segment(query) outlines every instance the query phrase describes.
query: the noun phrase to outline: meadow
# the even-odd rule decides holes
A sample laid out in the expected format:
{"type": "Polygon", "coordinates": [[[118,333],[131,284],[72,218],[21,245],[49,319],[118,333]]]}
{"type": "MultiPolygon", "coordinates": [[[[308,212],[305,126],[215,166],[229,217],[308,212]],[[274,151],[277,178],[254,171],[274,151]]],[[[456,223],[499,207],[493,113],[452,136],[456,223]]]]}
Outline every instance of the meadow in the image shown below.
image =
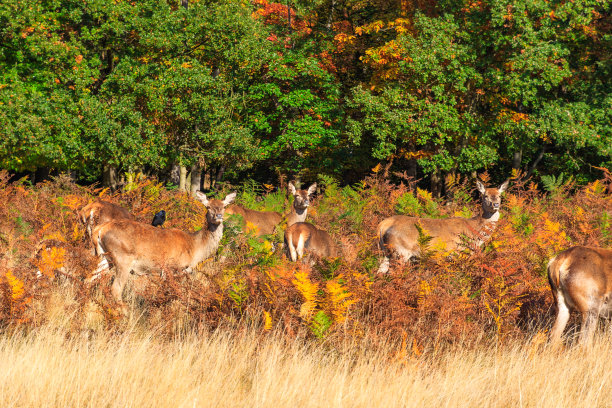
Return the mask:
{"type": "MultiPolygon", "coordinates": [[[[515,174],[503,199],[500,222],[490,241],[482,249],[445,256],[422,240],[424,257],[413,264],[392,263],[389,274],[376,274],[381,253],[375,243],[376,224],[385,217],[397,213],[430,217],[471,216],[480,209],[472,180],[446,178],[446,199],[435,199],[412,180],[377,167],[367,179],[347,187],[323,176],[319,181],[320,191],[309,210],[309,220],[329,232],[341,248],[342,257],[318,260],[313,266],[287,261],[278,250],[279,235],[260,238],[242,233],[236,219],[228,219],[218,256],[202,263],[194,274],[166,273],[134,278],[125,294],[131,313],[124,317],[110,293],[111,276],[106,275],[91,285],[85,282],[98,264],[76,212],[97,196],[122,205],[146,223],[162,208],[169,214],[164,228],[201,229],[206,209],[188,195],[137,175],[118,194],[102,188],[78,186],[64,176],[32,186],[25,179],[9,182],[7,173],[0,174],[0,403],[4,406],[365,406],[480,406],[611,406],[610,336],[602,330],[590,351],[573,345],[579,319],[573,318],[564,350],[550,350],[545,341],[555,310],[546,277],[546,264],[552,255],[573,245],[611,247],[612,177],[605,172],[600,180],[579,187],[571,180],[544,178],[540,186],[515,174]]],[[[239,203],[253,209],[285,210],[290,204],[285,188],[251,183],[235,186],[224,185],[218,196],[237,189],[239,203]]],[[[485,173],[479,177],[487,184],[494,184],[485,173]]]]}

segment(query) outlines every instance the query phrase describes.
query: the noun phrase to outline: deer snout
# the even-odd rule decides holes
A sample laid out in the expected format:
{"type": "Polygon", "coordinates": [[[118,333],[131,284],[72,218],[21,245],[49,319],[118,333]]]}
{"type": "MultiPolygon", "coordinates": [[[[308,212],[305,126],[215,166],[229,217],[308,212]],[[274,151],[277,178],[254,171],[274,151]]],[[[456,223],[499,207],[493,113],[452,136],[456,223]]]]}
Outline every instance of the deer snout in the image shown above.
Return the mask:
{"type": "Polygon", "coordinates": [[[498,209],[500,208],[500,203],[493,203],[493,208],[498,209]]]}

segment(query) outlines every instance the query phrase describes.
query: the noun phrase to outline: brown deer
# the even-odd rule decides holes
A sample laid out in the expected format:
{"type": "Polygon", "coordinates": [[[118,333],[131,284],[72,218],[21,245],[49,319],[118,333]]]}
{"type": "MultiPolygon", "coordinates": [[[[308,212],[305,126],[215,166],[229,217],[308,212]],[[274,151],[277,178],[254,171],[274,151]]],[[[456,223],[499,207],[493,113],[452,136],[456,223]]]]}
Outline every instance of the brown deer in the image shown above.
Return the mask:
{"type": "MultiPolygon", "coordinates": [[[[274,234],[277,226],[282,222],[283,217],[280,213],[273,211],[258,211],[244,208],[238,205],[229,205],[225,212],[228,215],[235,214],[239,215],[244,219],[243,230],[248,231],[250,224],[256,228],[254,232],[256,236],[274,234]]],[[[287,227],[297,222],[301,222],[305,221],[307,213],[307,209],[310,203],[310,197],[314,192],[316,188],[316,182],[306,190],[296,189],[291,181],[288,186],[289,191],[294,197],[294,201],[290,211],[286,216],[287,227]]]]}
{"type": "Polygon", "coordinates": [[[244,231],[248,231],[250,225],[255,227],[253,233],[257,236],[273,234],[277,225],[281,223],[282,217],[280,213],[273,211],[258,211],[249,209],[233,204],[226,208],[225,214],[229,215],[236,214],[241,216],[244,220],[244,224],[242,227],[244,231]]]}
{"type": "Polygon", "coordinates": [[[330,235],[325,231],[320,229],[309,223],[303,222],[299,222],[290,226],[285,230],[284,239],[284,245],[289,259],[294,262],[303,257],[305,250],[320,257],[336,257],[338,251],[330,235]]]}
{"type": "Polygon", "coordinates": [[[215,253],[223,234],[223,218],[225,207],[234,200],[236,193],[228,194],[223,201],[216,199],[208,200],[203,193],[197,191],[196,196],[207,208],[206,218],[207,224],[200,231],[189,233],[176,229],[161,229],[150,225],[129,220],[111,221],[94,228],[93,235],[97,243],[97,251],[101,258],[98,271],[109,268],[109,261],[115,266],[115,275],[112,287],[112,293],[116,300],[121,303],[123,288],[131,273],[144,274],[148,271],[166,268],[180,269],[189,272],[198,264],[215,253]]]}
{"type": "Polygon", "coordinates": [[[99,199],[84,206],[78,213],[79,218],[86,227],[88,235],[91,236],[93,228],[98,225],[114,220],[134,220],[134,216],[131,214],[124,208],[120,206],[104,200],[99,199]]]}
{"type": "Polygon", "coordinates": [[[456,217],[443,219],[433,219],[398,215],[387,218],[380,222],[377,229],[379,246],[385,255],[379,269],[379,273],[386,273],[389,268],[389,256],[394,253],[401,257],[406,263],[413,257],[418,257],[420,252],[418,224],[426,235],[432,237],[431,245],[435,248],[443,248],[447,251],[456,251],[467,238],[475,246],[479,246],[489,238],[499,218],[499,212],[501,201],[501,194],[508,188],[508,181],[504,182],[499,188],[487,188],[477,179],[476,186],[482,197],[482,214],[471,218],[456,217]]]}
{"type": "Polygon", "coordinates": [[[612,249],[608,249],[576,246],[559,253],[548,262],[548,278],[552,293],[557,305],[557,313],[556,320],[550,335],[550,342],[555,345],[559,342],[569,319],[571,310],[576,310],[582,314],[582,324],[580,336],[580,340],[583,345],[589,345],[592,339],[600,316],[608,318],[612,317],[612,249]]]}
{"type": "Polygon", "coordinates": [[[317,184],[313,183],[307,190],[300,189],[296,189],[293,183],[289,181],[288,188],[290,193],[294,196],[294,200],[291,211],[287,216],[287,227],[288,227],[298,222],[304,222],[307,215],[307,210],[310,204],[310,198],[316,190],[317,184]]]}

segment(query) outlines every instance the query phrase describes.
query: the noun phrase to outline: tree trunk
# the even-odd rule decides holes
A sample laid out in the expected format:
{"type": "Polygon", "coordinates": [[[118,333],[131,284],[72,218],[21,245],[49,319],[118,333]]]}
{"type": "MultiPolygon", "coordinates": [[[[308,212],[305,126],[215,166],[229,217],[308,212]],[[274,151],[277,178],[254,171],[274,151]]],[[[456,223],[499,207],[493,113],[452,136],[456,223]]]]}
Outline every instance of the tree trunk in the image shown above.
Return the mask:
{"type": "Polygon", "coordinates": [[[203,188],[204,190],[208,190],[211,189],[212,185],[212,179],[211,175],[210,166],[207,166],[210,168],[204,173],[203,188]]]}
{"type": "Polygon", "coordinates": [[[440,171],[441,170],[437,169],[432,173],[430,181],[431,190],[433,197],[437,198],[440,197],[441,189],[441,182],[440,171]]]}
{"type": "Polygon", "coordinates": [[[216,182],[218,182],[222,181],[226,166],[225,165],[221,165],[217,173],[216,182]]]}
{"type": "Polygon", "coordinates": [[[173,184],[178,186],[180,181],[180,168],[178,164],[173,164],[170,169],[166,176],[167,180],[168,181],[173,184]]]}
{"type": "Polygon", "coordinates": [[[181,0],[181,4],[184,9],[187,10],[188,8],[189,1],[187,0],[181,0]]]}
{"type": "Polygon", "coordinates": [[[50,176],[51,170],[49,167],[41,167],[36,169],[35,174],[34,180],[31,181],[34,183],[39,183],[43,181],[48,180],[50,176]]]}
{"type": "Polygon", "coordinates": [[[287,10],[288,24],[290,34],[292,32],[291,21],[291,10],[290,3],[288,0],[287,5],[287,10]]]}
{"type": "Polygon", "coordinates": [[[117,170],[116,166],[112,165],[105,165],[103,169],[103,186],[110,187],[111,191],[115,191],[117,188],[117,170]]]}
{"type": "Polygon", "coordinates": [[[191,186],[190,191],[191,195],[195,195],[195,193],[201,189],[201,177],[202,171],[200,167],[196,165],[193,165],[191,169],[191,180],[190,184],[191,186]]]}
{"type": "Polygon", "coordinates": [[[545,153],[545,146],[543,146],[540,150],[537,157],[536,158],[529,168],[525,177],[526,179],[530,178],[539,163],[542,159],[545,153]]]}
{"type": "Polygon", "coordinates": [[[409,159],[407,165],[407,175],[412,178],[416,180],[417,174],[417,160],[415,159],[409,159]]]}
{"type": "Polygon", "coordinates": [[[327,29],[330,30],[332,29],[332,24],[335,7],[336,0],[332,0],[331,3],[330,7],[330,11],[327,19],[326,26],[327,29]]]}
{"type": "Polygon", "coordinates": [[[184,165],[179,165],[179,191],[186,191],[187,173],[187,169],[184,165]]]}
{"type": "Polygon", "coordinates": [[[518,170],[521,168],[522,156],[522,150],[519,150],[513,153],[512,169],[517,170],[518,170]]]}
{"type": "Polygon", "coordinates": [[[134,182],[134,177],[135,173],[131,170],[133,169],[129,169],[129,170],[126,175],[126,185],[132,185],[134,182]]]}

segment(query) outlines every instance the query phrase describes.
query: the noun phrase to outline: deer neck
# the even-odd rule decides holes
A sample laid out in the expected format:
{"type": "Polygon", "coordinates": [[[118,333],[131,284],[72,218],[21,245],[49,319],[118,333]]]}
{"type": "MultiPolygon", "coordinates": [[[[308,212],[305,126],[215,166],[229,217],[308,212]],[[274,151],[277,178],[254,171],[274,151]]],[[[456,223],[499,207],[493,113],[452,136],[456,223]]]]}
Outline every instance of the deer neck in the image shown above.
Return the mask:
{"type": "Polygon", "coordinates": [[[483,223],[493,223],[498,221],[500,216],[499,211],[491,212],[489,212],[484,209],[483,208],[483,213],[480,218],[481,218],[483,223]]]}
{"type": "Polygon", "coordinates": [[[483,213],[468,220],[471,225],[470,229],[475,246],[480,246],[489,240],[493,232],[496,228],[497,221],[499,220],[499,212],[487,212],[483,207],[483,213]]]}
{"type": "Polygon", "coordinates": [[[307,212],[308,207],[300,208],[293,206],[292,211],[287,218],[288,224],[287,222],[287,227],[294,224],[299,222],[303,222],[306,220],[307,212]]]}
{"type": "Polygon", "coordinates": [[[209,222],[207,226],[196,233],[195,238],[196,243],[195,248],[194,261],[191,265],[194,266],[215,253],[223,235],[223,223],[217,224],[213,224],[209,222]]]}

